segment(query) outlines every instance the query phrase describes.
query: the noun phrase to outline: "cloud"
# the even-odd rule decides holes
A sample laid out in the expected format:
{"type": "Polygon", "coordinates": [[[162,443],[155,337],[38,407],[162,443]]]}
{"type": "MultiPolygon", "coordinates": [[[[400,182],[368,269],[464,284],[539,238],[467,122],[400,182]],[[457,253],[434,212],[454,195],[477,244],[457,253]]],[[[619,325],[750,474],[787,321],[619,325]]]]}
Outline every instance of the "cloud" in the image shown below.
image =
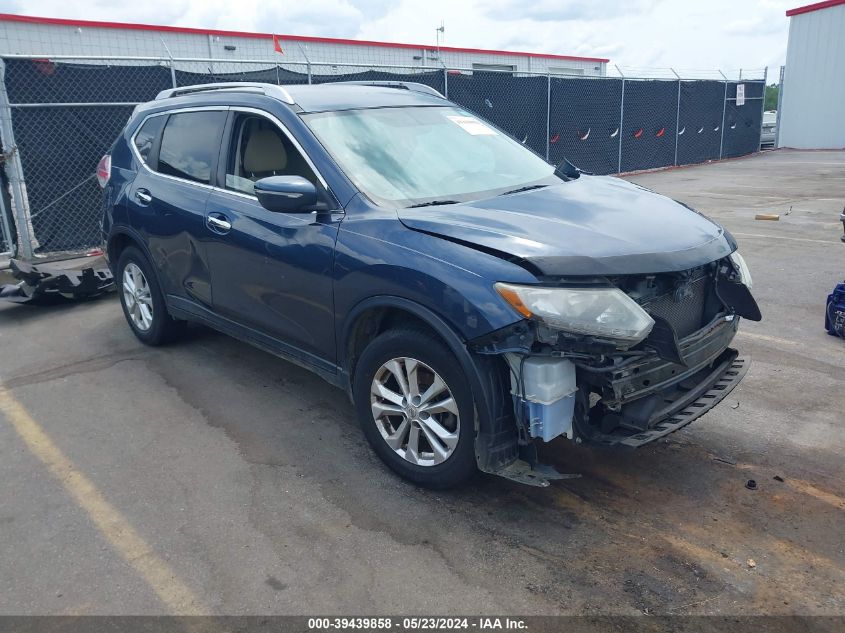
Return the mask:
{"type": "Polygon", "coordinates": [[[512,20],[525,19],[539,21],[609,20],[633,13],[649,12],[657,4],[657,0],[607,0],[600,2],[593,0],[572,0],[565,2],[558,0],[536,0],[530,3],[523,0],[492,0],[487,11],[489,16],[498,20],[512,20]]]}
{"type": "Polygon", "coordinates": [[[260,3],[257,8],[253,30],[265,31],[269,29],[274,32],[288,34],[346,38],[356,37],[365,19],[364,13],[351,3],[344,0],[311,0],[307,3],[260,3]]]}
{"type": "Polygon", "coordinates": [[[89,0],[85,3],[70,3],[65,0],[41,0],[36,3],[25,0],[0,0],[0,12],[55,17],[172,25],[193,27],[338,37],[355,37],[364,22],[382,17],[394,6],[392,0],[309,0],[305,2],[266,2],[258,0],[147,0],[137,3],[117,3],[106,0],[89,0]]]}
{"type": "Polygon", "coordinates": [[[780,32],[783,27],[782,21],[778,20],[767,19],[763,17],[759,16],[731,22],[725,26],[724,33],[731,35],[758,37],[780,32]]]}

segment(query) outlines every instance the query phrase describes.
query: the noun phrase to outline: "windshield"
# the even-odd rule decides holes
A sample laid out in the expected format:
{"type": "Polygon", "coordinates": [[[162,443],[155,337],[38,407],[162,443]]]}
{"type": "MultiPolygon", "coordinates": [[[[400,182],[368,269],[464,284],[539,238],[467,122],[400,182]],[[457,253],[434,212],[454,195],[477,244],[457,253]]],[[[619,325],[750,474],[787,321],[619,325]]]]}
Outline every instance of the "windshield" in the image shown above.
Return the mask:
{"type": "Polygon", "coordinates": [[[554,174],[554,168],[532,152],[468,112],[454,107],[402,107],[354,110],[311,114],[302,116],[316,136],[357,187],[379,204],[403,207],[474,200],[536,184],[548,184],[561,182],[554,174]]]}

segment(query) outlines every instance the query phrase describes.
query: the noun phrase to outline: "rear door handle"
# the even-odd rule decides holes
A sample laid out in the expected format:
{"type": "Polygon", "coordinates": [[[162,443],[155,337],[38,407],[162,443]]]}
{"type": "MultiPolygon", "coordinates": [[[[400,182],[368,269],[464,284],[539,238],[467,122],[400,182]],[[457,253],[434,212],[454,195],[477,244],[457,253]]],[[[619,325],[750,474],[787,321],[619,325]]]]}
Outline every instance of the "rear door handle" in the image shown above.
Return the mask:
{"type": "Polygon", "coordinates": [[[214,212],[206,216],[207,226],[214,232],[220,234],[225,234],[230,230],[232,226],[230,221],[222,214],[214,212]]]}
{"type": "Polygon", "coordinates": [[[152,197],[149,191],[145,189],[139,189],[135,191],[135,198],[143,205],[149,205],[152,201],[152,197]]]}

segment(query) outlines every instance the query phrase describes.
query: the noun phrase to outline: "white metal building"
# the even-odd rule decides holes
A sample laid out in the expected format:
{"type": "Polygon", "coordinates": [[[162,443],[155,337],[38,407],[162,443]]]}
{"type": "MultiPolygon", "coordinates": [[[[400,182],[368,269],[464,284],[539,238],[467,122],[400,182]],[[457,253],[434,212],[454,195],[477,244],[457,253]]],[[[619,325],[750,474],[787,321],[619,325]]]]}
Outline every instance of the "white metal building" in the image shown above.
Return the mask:
{"type": "Polygon", "coordinates": [[[786,11],[790,19],[789,37],[779,116],[778,146],[807,149],[834,149],[845,148],[845,0],[828,0],[786,11]]]}
{"type": "MultiPolygon", "coordinates": [[[[600,58],[453,47],[369,41],[177,27],[48,18],[0,14],[0,54],[113,56],[135,56],[268,61],[275,64],[311,62],[315,73],[335,73],[331,63],[399,66],[405,68],[428,67],[495,70],[593,76],[605,76],[608,59],[600,58]]],[[[219,65],[216,72],[226,72],[225,62],[215,62],[219,65]]]]}

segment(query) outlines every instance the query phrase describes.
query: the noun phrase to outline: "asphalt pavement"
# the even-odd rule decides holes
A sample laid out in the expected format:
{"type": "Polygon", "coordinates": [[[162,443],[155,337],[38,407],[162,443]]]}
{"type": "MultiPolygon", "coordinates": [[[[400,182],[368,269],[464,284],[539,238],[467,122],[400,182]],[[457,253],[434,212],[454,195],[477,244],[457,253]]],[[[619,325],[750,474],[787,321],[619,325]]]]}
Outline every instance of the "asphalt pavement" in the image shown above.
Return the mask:
{"type": "Polygon", "coordinates": [[[845,204],[845,152],[776,151],[738,160],[633,176],[633,181],[681,200],[724,224],[737,239],[751,269],[764,322],[742,322],[736,344],[754,359],[745,381],[715,410],[669,438],[635,451],[592,449],[556,439],[543,452],[560,470],[584,475],[541,490],[481,475],[464,488],[443,492],[423,491],[395,477],[372,453],[359,430],[345,394],[299,368],[205,328],[193,328],[183,343],[147,349],[130,334],[115,297],[47,308],[0,303],[0,614],[427,614],[488,613],[537,614],[845,614],[845,342],[822,331],[824,297],[845,275],[845,250],[837,217],[845,204]],[[757,213],[780,213],[777,223],[753,220],[757,213]]]}

